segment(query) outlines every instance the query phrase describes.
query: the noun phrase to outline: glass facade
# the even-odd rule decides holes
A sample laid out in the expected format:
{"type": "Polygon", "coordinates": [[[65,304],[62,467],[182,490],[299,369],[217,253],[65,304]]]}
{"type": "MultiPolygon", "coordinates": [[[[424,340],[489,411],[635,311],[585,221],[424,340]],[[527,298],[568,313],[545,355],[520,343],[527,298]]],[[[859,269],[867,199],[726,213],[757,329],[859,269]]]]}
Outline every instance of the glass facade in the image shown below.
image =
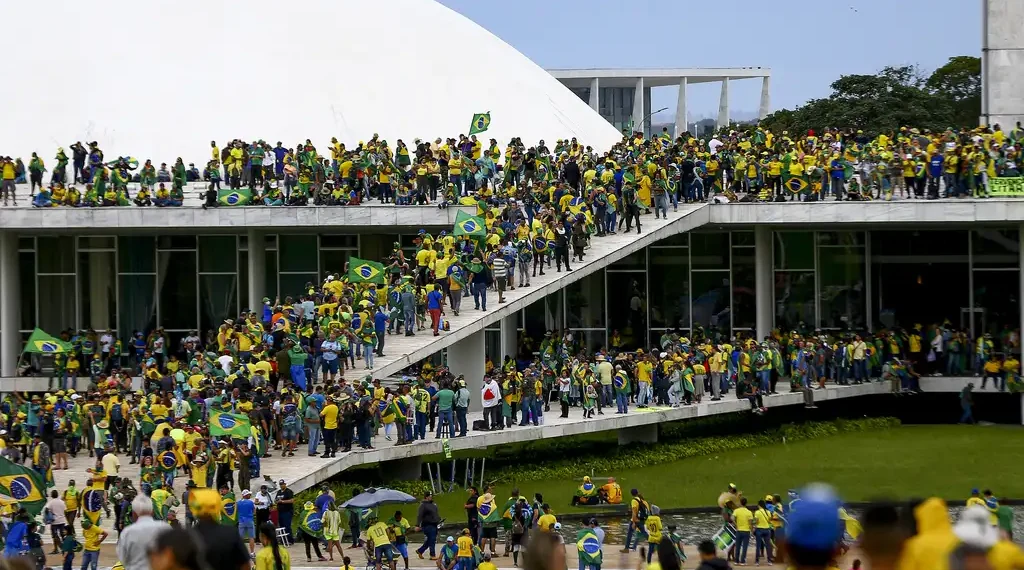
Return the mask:
{"type": "MultiPolygon", "coordinates": [[[[770,269],[772,329],[860,330],[947,322],[971,332],[1000,334],[1020,328],[1020,236],[1016,229],[995,228],[971,230],[772,231],[770,269]]],[[[248,297],[248,245],[246,235],[221,235],[21,237],[18,246],[22,335],[37,326],[53,334],[66,329],[113,329],[123,338],[161,326],[175,338],[195,329],[204,333],[253,304],[248,297]]],[[[594,349],[614,343],[627,349],[651,346],[667,331],[688,335],[696,328],[727,334],[753,334],[757,327],[754,231],[700,231],[675,235],[632,254],[553,293],[517,313],[517,329],[538,342],[548,330],[570,329],[594,349]]],[[[355,235],[266,235],[266,295],[297,298],[308,284],[319,284],[328,273],[341,273],[349,257],[358,255],[361,238],[355,235]]],[[[488,328],[487,351],[500,352],[500,330],[488,328]]],[[[412,236],[376,237],[412,248],[412,236]]]]}

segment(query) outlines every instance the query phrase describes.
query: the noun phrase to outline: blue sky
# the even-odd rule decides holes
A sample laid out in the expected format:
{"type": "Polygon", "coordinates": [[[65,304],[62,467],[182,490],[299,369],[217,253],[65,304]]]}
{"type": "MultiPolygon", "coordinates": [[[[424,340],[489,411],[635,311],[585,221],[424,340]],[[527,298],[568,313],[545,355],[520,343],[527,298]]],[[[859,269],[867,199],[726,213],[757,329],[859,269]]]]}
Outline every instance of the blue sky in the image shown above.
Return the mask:
{"type": "MultiPolygon", "coordinates": [[[[829,93],[828,85],[842,74],[873,73],[888,65],[916,64],[928,73],[954,55],[980,55],[981,29],[981,6],[978,0],[723,0],[708,2],[682,0],[438,0],[491,31],[543,67],[730,67],[759,66],[772,68],[772,109],[789,108],[829,93]]],[[[719,84],[693,85],[687,90],[690,119],[717,115],[719,84]]],[[[730,86],[730,105],[733,111],[757,112],[761,81],[733,81],[730,86]]],[[[675,106],[677,89],[661,88],[652,91],[652,108],[670,107],[653,120],[671,121],[675,106]]]]}

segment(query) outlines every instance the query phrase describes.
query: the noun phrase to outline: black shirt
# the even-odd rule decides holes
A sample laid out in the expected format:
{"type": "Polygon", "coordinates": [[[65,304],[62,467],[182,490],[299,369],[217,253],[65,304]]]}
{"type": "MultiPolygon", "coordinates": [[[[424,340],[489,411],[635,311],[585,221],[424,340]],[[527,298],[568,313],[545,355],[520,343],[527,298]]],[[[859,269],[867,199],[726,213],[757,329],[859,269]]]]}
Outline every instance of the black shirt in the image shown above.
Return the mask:
{"type": "Polygon", "coordinates": [[[289,488],[287,488],[282,491],[279,491],[277,495],[278,507],[279,513],[290,513],[294,511],[294,503],[280,503],[281,500],[288,500],[294,498],[294,492],[289,488]]]}
{"type": "Polygon", "coordinates": [[[232,525],[222,525],[203,520],[195,528],[197,534],[202,538],[205,547],[203,553],[207,567],[218,570],[233,570],[238,569],[250,562],[249,554],[240,536],[236,526],[232,525]]]}

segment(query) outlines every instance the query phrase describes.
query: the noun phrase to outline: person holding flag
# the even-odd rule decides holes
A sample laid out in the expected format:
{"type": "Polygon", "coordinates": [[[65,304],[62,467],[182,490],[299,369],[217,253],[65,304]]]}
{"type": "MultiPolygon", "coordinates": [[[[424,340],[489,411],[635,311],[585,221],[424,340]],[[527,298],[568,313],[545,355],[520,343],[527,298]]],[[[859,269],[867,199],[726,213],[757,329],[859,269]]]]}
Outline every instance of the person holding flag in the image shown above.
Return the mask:
{"type": "Polygon", "coordinates": [[[602,547],[605,534],[604,530],[600,528],[595,518],[591,518],[584,527],[577,532],[577,540],[576,544],[578,552],[579,570],[600,570],[603,559],[602,547]]]}

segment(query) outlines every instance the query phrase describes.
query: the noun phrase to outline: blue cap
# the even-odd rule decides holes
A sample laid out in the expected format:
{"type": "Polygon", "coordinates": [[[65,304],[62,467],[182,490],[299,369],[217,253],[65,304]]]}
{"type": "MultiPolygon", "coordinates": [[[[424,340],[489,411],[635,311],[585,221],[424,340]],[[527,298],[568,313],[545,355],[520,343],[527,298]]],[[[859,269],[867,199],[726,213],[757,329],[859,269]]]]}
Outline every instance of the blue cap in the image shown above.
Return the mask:
{"type": "Polygon", "coordinates": [[[843,536],[843,524],[839,517],[840,501],[831,488],[825,485],[815,484],[803,490],[800,494],[801,499],[799,509],[794,510],[787,519],[786,530],[786,541],[792,545],[813,550],[830,550],[836,547],[843,536]]]}
{"type": "Polygon", "coordinates": [[[979,489],[975,488],[974,487],[971,491],[971,495],[975,495],[980,493],[979,489]]]}

